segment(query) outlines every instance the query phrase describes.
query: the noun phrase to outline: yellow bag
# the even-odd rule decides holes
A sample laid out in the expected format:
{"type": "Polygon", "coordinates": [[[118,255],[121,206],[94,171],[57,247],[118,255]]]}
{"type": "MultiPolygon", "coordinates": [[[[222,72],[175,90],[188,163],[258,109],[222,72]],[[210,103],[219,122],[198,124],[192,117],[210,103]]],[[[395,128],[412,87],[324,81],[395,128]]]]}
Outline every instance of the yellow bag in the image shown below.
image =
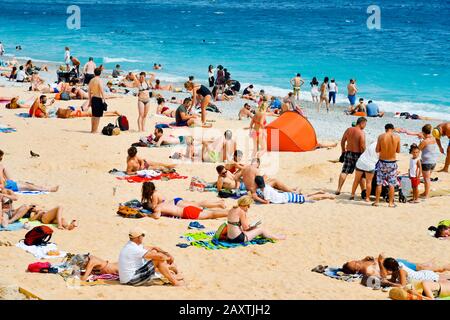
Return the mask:
{"type": "Polygon", "coordinates": [[[146,216],[146,215],[142,213],[138,210],[137,209],[121,205],[118,210],[117,213],[119,215],[125,218],[142,218],[146,216]]]}

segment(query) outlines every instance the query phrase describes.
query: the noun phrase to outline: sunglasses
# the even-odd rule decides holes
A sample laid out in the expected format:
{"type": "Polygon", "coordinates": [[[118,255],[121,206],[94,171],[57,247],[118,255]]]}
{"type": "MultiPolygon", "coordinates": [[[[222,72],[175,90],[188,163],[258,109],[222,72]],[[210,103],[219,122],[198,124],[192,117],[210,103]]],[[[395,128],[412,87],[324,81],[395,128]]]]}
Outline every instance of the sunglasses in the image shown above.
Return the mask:
{"type": "Polygon", "coordinates": [[[220,174],[223,176],[225,176],[227,174],[228,170],[226,170],[220,174]]]}

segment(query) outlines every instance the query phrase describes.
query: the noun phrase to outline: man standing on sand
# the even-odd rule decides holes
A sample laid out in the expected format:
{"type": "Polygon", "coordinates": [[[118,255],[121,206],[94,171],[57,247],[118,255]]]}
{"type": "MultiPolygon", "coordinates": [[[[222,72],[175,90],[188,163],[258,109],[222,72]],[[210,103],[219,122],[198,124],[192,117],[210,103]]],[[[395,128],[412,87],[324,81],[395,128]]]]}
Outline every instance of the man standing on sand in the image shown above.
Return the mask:
{"type": "Polygon", "coordinates": [[[78,78],[80,75],[80,73],[79,68],[81,63],[80,62],[76,57],[70,56],[70,59],[72,63],[74,69],[77,75],[78,78]]]}
{"type": "Polygon", "coordinates": [[[69,47],[65,47],[65,54],[64,59],[66,66],[66,70],[69,71],[70,71],[70,63],[71,59],[70,58],[71,56],[69,47]]]}
{"type": "Polygon", "coordinates": [[[89,84],[90,81],[93,77],[94,79],[94,70],[96,69],[96,65],[94,62],[92,57],[90,57],[88,62],[84,65],[83,71],[84,75],[84,84],[89,84]]]}
{"type": "Polygon", "coordinates": [[[385,133],[380,135],[377,142],[376,151],[379,155],[379,161],[376,166],[376,179],[377,183],[376,192],[376,197],[375,201],[372,205],[378,207],[382,186],[389,186],[389,207],[397,207],[394,203],[394,188],[398,185],[397,174],[398,167],[396,157],[396,153],[400,153],[400,137],[394,134],[394,125],[389,123],[385,125],[385,133]]]}
{"type": "Polygon", "coordinates": [[[292,85],[294,95],[296,100],[300,100],[300,97],[301,87],[304,83],[304,81],[301,77],[301,73],[297,73],[296,77],[292,78],[290,81],[291,87],[292,85]]]}
{"type": "MultiPolygon", "coordinates": [[[[346,130],[341,140],[341,147],[342,151],[341,158],[343,162],[343,166],[342,171],[339,177],[338,187],[336,193],[334,194],[339,195],[348,174],[352,174],[356,167],[356,163],[359,158],[366,148],[364,128],[365,128],[368,120],[364,117],[358,117],[355,127],[351,127],[346,130]]],[[[362,191],[364,190],[365,182],[362,178],[360,183],[362,191]]]]}
{"type": "Polygon", "coordinates": [[[435,128],[433,129],[432,134],[435,138],[438,145],[439,149],[442,154],[445,154],[443,147],[441,143],[441,138],[446,135],[449,140],[447,148],[447,154],[445,162],[444,168],[438,171],[439,172],[448,172],[449,167],[450,163],[450,122],[445,122],[440,124],[435,128]]]}
{"type": "Polygon", "coordinates": [[[103,112],[106,111],[105,95],[104,93],[102,81],[100,77],[101,71],[98,67],[94,71],[95,76],[89,83],[88,92],[89,96],[89,100],[87,108],[92,107],[91,128],[91,133],[97,133],[99,125],[100,119],[103,115],[103,112]]]}
{"type": "Polygon", "coordinates": [[[5,51],[4,48],[3,44],[2,43],[1,41],[0,43],[0,56],[3,56],[5,51]]]}
{"type": "Polygon", "coordinates": [[[358,90],[357,89],[356,84],[356,80],[352,79],[350,79],[350,81],[347,87],[348,93],[348,99],[350,103],[350,107],[349,110],[353,110],[356,102],[356,94],[358,90]]]}

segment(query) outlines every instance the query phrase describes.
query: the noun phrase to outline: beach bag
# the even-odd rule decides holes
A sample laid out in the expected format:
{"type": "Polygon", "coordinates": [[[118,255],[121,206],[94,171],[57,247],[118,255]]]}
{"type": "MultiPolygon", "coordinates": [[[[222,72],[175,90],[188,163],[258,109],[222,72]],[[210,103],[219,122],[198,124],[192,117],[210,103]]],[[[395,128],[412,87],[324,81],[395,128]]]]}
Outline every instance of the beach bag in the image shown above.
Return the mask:
{"type": "Polygon", "coordinates": [[[119,116],[116,121],[116,125],[120,128],[121,131],[125,131],[129,130],[129,124],[128,120],[126,116],[119,116]]]}
{"type": "Polygon", "coordinates": [[[222,225],[221,224],[213,237],[213,239],[216,239],[220,241],[226,241],[227,239],[227,232],[228,226],[227,222],[224,222],[222,225]]]}
{"type": "Polygon", "coordinates": [[[28,265],[28,272],[39,273],[43,271],[45,269],[49,270],[47,269],[51,268],[51,264],[48,262],[36,262],[28,265]]]}
{"type": "Polygon", "coordinates": [[[70,95],[66,92],[62,92],[60,95],[60,100],[66,101],[70,100],[70,95]]]}
{"type": "Polygon", "coordinates": [[[116,135],[120,134],[120,128],[115,125],[111,123],[107,124],[102,130],[102,134],[105,135],[109,136],[116,135]]]}
{"type": "Polygon", "coordinates": [[[41,246],[45,245],[50,241],[53,231],[50,227],[46,226],[36,226],[28,232],[26,233],[24,241],[25,245],[29,246],[34,245],[41,246]]]}
{"type": "Polygon", "coordinates": [[[132,218],[136,219],[145,217],[145,214],[141,213],[138,209],[123,205],[119,205],[119,207],[117,213],[119,215],[125,218],[132,218]]]}
{"type": "Polygon", "coordinates": [[[19,107],[17,103],[17,98],[12,98],[10,102],[11,103],[6,104],[5,108],[6,107],[8,109],[17,109],[19,107]]]}

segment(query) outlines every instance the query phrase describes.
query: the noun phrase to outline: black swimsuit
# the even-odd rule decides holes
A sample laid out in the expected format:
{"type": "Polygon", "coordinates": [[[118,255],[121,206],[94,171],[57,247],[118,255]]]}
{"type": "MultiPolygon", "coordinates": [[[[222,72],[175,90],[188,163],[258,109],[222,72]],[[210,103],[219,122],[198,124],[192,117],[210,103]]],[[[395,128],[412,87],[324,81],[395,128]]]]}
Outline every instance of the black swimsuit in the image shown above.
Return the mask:
{"type": "MultiPolygon", "coordinates": [[[[236,238],[232,239],[231,239],[227,237],[227,241],[233,243],[243,243],[245,242],[247,237],[246,236],[242,231],[236,238]]],[[[239,222],[232,222],[228,221],[227,223],[231,225],[233,225],[239,227],[241,226],[241,223],[239,222]]]]}
{"type": "Polygon", "coordinates": [[[209,89],[203,85],[201,85],[199,89],[196,92],[197,94],[202,96],[205,97],[209,95],[211,95],[211,93],[209,89]]]}

